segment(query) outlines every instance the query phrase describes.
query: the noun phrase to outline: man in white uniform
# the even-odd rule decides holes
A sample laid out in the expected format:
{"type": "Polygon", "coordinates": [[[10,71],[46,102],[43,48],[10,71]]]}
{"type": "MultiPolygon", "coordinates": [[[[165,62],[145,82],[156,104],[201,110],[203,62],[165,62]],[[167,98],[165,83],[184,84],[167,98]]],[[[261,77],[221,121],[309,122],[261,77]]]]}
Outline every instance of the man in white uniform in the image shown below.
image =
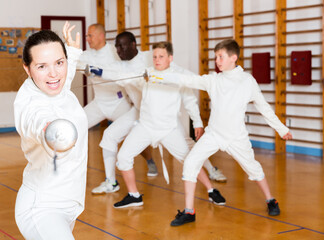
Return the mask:
{"type": "MultiPolygon", "coordinates": [[[[99,84],[97,85],[93,85],[94,95],[94,99],[88,104],[84,108],[88,118],[89,129],[103,120],[108,119],[112,121],[116,120],[120,116],[132,107],[127,98],[123,88],[116,84],[99,84]]],[[[101,67],[105,67],[114,62],[120,60],[116,52],[115,47],[105,41],[105,32],[104,27],[100,24],[94,24],[89,26],[87,34],[87,41],[91,49],[84,51],[79,60],[79,64],[81,68],[87,64],[101,67]]],[[[96,77],[91,77],[91,82],[94,84],[102,82],[101,80],[96,77]]]]}
{"type": "MultiPolygon", "coordinates": [[[[106,84],[97,84],[102,83],[102,79],[101,79],[92,75],[91,80],[93,84],[94,98],[89,104],[84,107],[88,120],[89,129],[103,120],[107,119],[114,122],[120,117],[131,109],[132,105],[128,98],[124,88],[114,83],[106,84]]],[[[100,24],[94,24],[89,26],[87,34],[87,41],[91,49],[83,52],[79,60],[79,68],[84,68],[86,64],[102,68],[108,67],[113,63],[120,60],[116,52],[115,47],[105,41],[105,28],[100,24]]],[[[118,136],[112,131],[108,131],[109,127],[108,127],[106,132],[107,138],[113,143],[106,147],[104,143],[99,145],[103,148],[103,158],[104,162],[106,179],[97,187],[93,189],[92,194],[100,194],[119,191],[119,185],[115,177],[115,167],[117,147],[118,147],[116,143],[120,142],[118,136]]],[[[147,161],[149,168],[155,167],[155,171],[152,171],[148,174],[157,175],[156,168],[151,156],[150,151],[144,151],[142,154],[147,161]]],[[[118,129],[122,131],[124,126],[119,125],[118,129]]],[[[113,123],[113,127],[117,125],[117,123],[113,123]]]]}

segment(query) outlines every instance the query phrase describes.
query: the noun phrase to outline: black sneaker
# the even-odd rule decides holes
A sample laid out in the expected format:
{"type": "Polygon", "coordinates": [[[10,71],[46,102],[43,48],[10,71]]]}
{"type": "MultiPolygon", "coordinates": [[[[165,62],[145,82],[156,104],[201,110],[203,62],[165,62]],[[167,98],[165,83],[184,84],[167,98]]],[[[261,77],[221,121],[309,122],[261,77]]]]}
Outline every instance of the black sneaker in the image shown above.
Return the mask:
{"type": "Polygon", "coordinates": [[[184,209],[183,212],[180,212],[180,210],[178,210],[178,214],[176,215],[174,220],[171,222],[171,226],[180,226],[186,223],[193,222],[195,221],[195,214],[185,213],[184,209]]]}
{"type": "Polygon", "coordinates": [[[225,198],[221,195],[219,191],[215,189],[212,190],[214,191],[208,194],[209,196],[209,200],[215,204],[218,205],[225,205],[226,203],[225,198]]]}
{"type": "Polygon", "coordinates": [[[268,207],[268,214],[271,216],[276,216],[280,214],[279,204],[278,203],[276,199],[271,199],[273,200],[269,200],[271,201],[267,203],[268,207]]]}
{"type": "Polygon", "coordinates": [[[137,198],[132,196],[128,194],[123,200],[114,204],[114,208],[123,208],[137,206],[141,206],[143,205],[142,194],[141,196],[137,198]]]}

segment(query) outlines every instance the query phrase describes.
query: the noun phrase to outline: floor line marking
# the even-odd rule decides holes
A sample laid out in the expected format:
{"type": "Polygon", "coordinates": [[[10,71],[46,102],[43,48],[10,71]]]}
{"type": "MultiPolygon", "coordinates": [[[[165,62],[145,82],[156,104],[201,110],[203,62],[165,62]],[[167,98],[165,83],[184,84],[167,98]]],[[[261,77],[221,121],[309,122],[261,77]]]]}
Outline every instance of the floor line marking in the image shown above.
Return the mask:
{"type": "Polygon", "coordinates": [[[14,240],[18,240],[14,238],[10,235],[4,231],[0,229],[0,233],[1,232],[7,236],[14,240]]]}
{"type": "Polygon", "coordinates": [[[116,236],[100,228],[86,222],[79,219],[76,220],[82,223],[90,226],[109,235],[117,239],[122,240],[123,240],[123,239],[116,236]]]}

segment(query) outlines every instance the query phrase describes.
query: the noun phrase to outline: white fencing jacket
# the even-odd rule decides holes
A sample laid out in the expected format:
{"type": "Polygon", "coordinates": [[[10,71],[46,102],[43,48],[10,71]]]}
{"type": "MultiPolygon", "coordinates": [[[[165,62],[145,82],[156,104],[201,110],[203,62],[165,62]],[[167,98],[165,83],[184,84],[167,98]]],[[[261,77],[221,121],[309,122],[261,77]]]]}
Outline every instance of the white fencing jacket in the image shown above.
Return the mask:
{"type": "MultiPolygon", "coordinates": [[[[175,85],[168,85],[157,83],[153,81],[147,82],[142,78],[135,81],[130,79],[129,83],[136,85],[138,85],[138,88],[142,88],[142,96],[139,121],[145,127],[149,130],[152,130],[152,145],[155,147],[159,141],[177,127],[179,123],[178,118],[180,113],[181,103],[183,103],[194,123],[194,127],[202,127],[202,123],[197,102],[197,99],[191,89],[186,88],[175,85]]],[[[170,66],[169,68],[163,71],[158,71],[151,67],[148,70],[149,75],[158,75],[162,73],[179,72],[180,67],[174,66],[170,66]]]]}
{"type": "MultiPolygon", "coordinates": [[[[150,71],[153,71],[153,56],[151,51],[138,51],[138,54],[132,59],[128,61],[124,61],[116,62],[103,70],[102,78],[105,79],[115,79],[113,80],[124,78],[131,77],[135,75],[142,75],[146,69],[150,68],[150,71]]],[[[183,88],[181,91],[183,104],[193,122],[194,128],[203,127],[203,124],[201,120],[200,113],[196,97],[193,92],[191,88],[183,88]]],[[[141,105],[142,99],[142,93],[144,85],[143,79],[141,77],[140,80],[129,80],[116,82],[122,86],[126,89],[128,95],[132,101],[135,107],[139,110],[141,105]]],[[[172,62],[170,67],[168,71],[188,74],[193,76],[193,73],[178,66],[172,62]]],[[[180,108],[178,111],[178,115],[180,115],[180,108]]]]}
{"type": "MultiPolygon", "coordinates": [[[[140,75],[144,73],[145,69],[153,66],[153,57],[151,51],[138,51],[138,53],[133,59],[120,61],[115,62],[104,69],[102,76],[103,79],[112,79],[114,80],[122,78],[132,76],[124,73],[135,73],[135,75],[140,75]]],[[[121,81],[116,83],[124,87],[127,93],[127,94],[137,110],[141,109],[140,108],[141,96],[141,91],[142,91],[141,87],[136,85],[128,84],[129,81],[121,81]]],[[[107,85],[114,84],[115,83],[110,83],[107,85]]]]}
{"type": "Polygon", "coordinates": [[[212,130],[218,137],[221,144],[221,149],[224,149],[231,141],[248,137],[248,132],[245,125],[245,113],[249,102],[253,102],[256,108],[263,116],[268,124],[279,133],[281,137],[288,133],[289,129],[283,124],[281,122],[275,114],[270,105],[266,102],[256,81],[251,74],[244,72],[240,65],[233,69],[233,70],[211,75],[196,76],[192,76],[177,74],[165,74],[162,81],[173,83],[177,83],[183,86],[194,88],[207,91],[211,100],[211,111],[208,126],[208,130],[212,130]]]}
{"type": "MultiPolygon", "coordinates": [[[[117,107],[120,102],[126,100],[125,97],[127,96],[125,90],[119,85],[113,83],[107,84],[96,84],[102,82],[102,79],[97,77],[89,77],[92,83],[98,85],[93,85],[94,94],[94,98],[98,104],[101,111],[105,113],[105,109],[113,110],[111,109],[117,107]]],[[[97,67],[102,68],[107,68],[113,63],[120,60],[117,54],[114,46],[108,43],[104,47],[98,50],[92,49],[87,50],[83,52],[79,59],[78,68],[84,69],[86,64],[97,67]]]]}
{"type": "Polygon", "coordinates": [[[83,211],[85,198],[88,143],[88,125],[86,116],[83,109],[75,95],[70,91],[71,83],[74,76],[77,60],[82,52],[81,50],[67,46],[68,54],[68,75],[64,86],[61,92],[55,96],[50,96],[42,92],[34,83],[32,79],[28,78],[19,89],[14,104],[15,126],[21,138],[21,147],[28,162],[23,174],[23,184],[37,193],[35,205],[49,207],[54,206],[59,201],[63,201],[70,200],[78,202],[82,207],[79,212],[83,211]],[[44,128],[48,122],[56,119],[66,119],[71,121],[75,126],[78,133],[78,138],[74,147],[67,152],[58,155],[57,164],[57,171],[54,173],[53,164],[53,152],[46,145],[44,138],[44,128]]]}

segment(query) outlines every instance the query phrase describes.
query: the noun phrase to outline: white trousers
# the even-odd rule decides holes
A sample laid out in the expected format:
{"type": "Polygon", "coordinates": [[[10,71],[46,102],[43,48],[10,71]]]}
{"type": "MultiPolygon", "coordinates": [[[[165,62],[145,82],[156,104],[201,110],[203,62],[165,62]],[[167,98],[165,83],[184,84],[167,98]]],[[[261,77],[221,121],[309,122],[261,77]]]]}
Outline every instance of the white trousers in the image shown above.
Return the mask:
{"type": "Polygon", "coordinates": [[[112,152],[116,152],[117,154],[118,149],[118,145],[121,141],[125,139],[125,138],[134,126],[135,125],[137,120],[138,120],[139,114],[138,110],[134,107],[133,107],[128,111],[120,116],[111,124],[104,131],[102,139],[99,145],[103,148],[112,152]]]}
{"type": "Polygon", "coordinates": [[[72,233],[74,227],[75,221],[79,214],[81,206],[77,203],[73,201],[64,201],[57,203],[57,207],[45,207],[37,205],[36,193],[24,185],[22,185],[17,196],[15,210],[15,217],[17,225],[24,238],[28,240],[56,240],[60,239],[69,240],[74,240],[72,233]]]}
{"type": "Polygon", "coordinates": [[[111,121],[114,121],[119,117],[131,109],[131,105],[124,97],[123,99],[125,100],[120,101],[117,106],[116,106],[112,104],[111,106],[104,105],[100,108],[100,102],[99,102],[95,99],[85,106],[84,109],[88,119],[88,128],[90,128],[94,126],[104,120],[107,119],[111,121]]]}
{"type": "MultiPolygon", "coordinates": [[[[131,131],[125,140],[117,155],[117,166],[119,170],[126,171],[132,169],[134,164],[134,157],[141,153],[143,150],[153,142],[154,130],[149,130],[144,127],[141,123],[138,123],[131,131]]],[[[174,129],[159,141],[169,152],[172,155],[178,160],[182,163],[189,151],[189,148],[182,130],[180,127],[174,129]]]]}
{"type": "Polygon", "coordinates": [[[111,182],[115,182],[115,170],[117,154],[118,149],[118,145],[128,134],[136,123],[138,119],[139,111],[133,106],[129,111],[118,118],[111,124],[105,130],[101,141],[99,145],[103,150],[103,156],[105,171],[106,178],[111,182]]]}
{"type": "MultiPolygon", "coordinates": [[[[214,135],[213,131],[206,131],[202,137],[198,141],[194,146],[186,158],[184,162],[183,173],[183,180],[194,182],[197,182],[197,177],[206,158],[207,158],[217,152],[220,148],[220,143],[214,135]]],[[[234,158],[248,175],[250,180],[259,181],[264,178],[264,173],[262,168],[259,162],[255,160],[254,155],[253,149],[248,137],[245,137],[239,140],[235,140],[229,143],[226,148],[225,151],[234,158]]]]}

